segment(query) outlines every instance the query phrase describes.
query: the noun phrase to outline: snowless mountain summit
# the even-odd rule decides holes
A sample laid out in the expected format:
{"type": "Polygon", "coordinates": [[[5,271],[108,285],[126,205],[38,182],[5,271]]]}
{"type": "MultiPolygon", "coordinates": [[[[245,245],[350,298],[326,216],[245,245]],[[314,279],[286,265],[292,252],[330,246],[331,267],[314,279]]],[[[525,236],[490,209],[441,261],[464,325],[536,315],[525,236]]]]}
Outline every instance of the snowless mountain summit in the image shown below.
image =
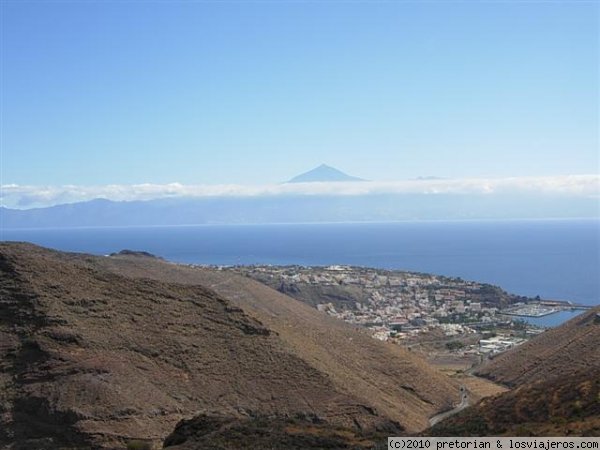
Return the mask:
{"type": "Polygon", "coordinates": [[[322,163],[321,165],[307,172],[300,174],[288,181],[288,183],[324,182],[362,181],[367,181],[360,178],[349,175],[335,168],[322,163]]]}

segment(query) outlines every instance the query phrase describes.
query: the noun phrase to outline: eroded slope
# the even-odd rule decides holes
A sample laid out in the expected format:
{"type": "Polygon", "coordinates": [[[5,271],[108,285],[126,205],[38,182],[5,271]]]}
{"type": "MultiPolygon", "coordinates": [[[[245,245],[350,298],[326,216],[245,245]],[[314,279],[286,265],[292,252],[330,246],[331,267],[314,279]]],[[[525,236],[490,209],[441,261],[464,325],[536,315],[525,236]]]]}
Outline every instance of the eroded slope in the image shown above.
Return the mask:
{"type": "Polygon", "coordinates": [[[328,316],[301,302],[280,293],[256,281],[224,271],[205,268],[196,268],[167,263],[153,258],[129,256],[116,256],[108,258],[94,259],[94,263],[115,272],[134,277],[172,280],[184,284],[201,284],[211,288],[277,333],[286,349],[321,372],[326,374],[338,390],[357,396],[363,402],[373,405],[376,410],[398,422],[410,432],[422,430],[428,426],[428,418],[458,402],[460,397],[456,383],[426,363],[419,357],[396,345],[377,341],[358,328],[328,316]]]}
{"type": "Polygon", "coordinates": [[[95,257],[68,255],[25,244],[1,243],[0,251],[0,447],[11,445],[15,448],[57,448],[65,446],[117,447],[132,439],[162,440],[182,418],[202,413],[241,417],[259,414],[286,416],[313,414],[328,424],[361,428],[392,427],[400,431],[400,426],[362,397],[340,388],[329,375],[292,352],[270,324],[261,322],[213,291],[198,285],[185,285],[118,275],[105,270],[95,257]]]}

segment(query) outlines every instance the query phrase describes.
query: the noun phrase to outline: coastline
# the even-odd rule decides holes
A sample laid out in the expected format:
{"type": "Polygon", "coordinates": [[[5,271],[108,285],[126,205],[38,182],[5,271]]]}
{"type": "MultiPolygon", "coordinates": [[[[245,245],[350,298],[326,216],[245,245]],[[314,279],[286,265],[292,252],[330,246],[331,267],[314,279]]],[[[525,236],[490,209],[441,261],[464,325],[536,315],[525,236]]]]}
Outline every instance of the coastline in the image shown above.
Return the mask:
{"type": "Polygon", "coordinates": [[[4,231],[3,239],[28,241],[57,250],[105,255],[125,249],[143,250],[177,263],[208,265],[286,265],[325,266],[338,264],[444,275],[496,285],[509,292],[527,297],[558,298],[569,299],[578,304],[597,305],[600,294],[597,273],[600,269],[597,221],[522,221],[389,223],[285,225],[157,227],[102,229],[4,231]]]}

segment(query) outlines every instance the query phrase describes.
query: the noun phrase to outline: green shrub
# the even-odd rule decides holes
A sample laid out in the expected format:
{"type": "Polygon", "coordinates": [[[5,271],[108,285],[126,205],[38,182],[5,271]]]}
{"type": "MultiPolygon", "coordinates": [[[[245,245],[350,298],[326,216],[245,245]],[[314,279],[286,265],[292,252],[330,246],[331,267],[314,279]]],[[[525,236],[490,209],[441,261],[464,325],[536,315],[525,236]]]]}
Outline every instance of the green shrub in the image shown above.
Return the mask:
{"type": "Polygon", "coordinates": [[[153,446],[151,442],[139,440],[132,440],[127,443],[127,450],[152,450],[153,446]]]}

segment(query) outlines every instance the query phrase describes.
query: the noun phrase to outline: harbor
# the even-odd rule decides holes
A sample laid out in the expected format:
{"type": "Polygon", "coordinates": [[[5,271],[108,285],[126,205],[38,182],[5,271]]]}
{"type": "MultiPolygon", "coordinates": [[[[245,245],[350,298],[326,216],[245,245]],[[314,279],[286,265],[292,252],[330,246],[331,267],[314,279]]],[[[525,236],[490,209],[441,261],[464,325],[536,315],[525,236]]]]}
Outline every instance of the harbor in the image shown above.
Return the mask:
{"type": "Polygon", "coordinates": [[[500,314],[509,317],[513,320],[522,320],[532,325],[543,328],[554,327],[571,319],[591,308],[591,306],[578,304],[569,301],[559,300],[541,300],[535,302],[521,303],[515,304],[501,311],[500,314]]]}
{"type": "Polygon", "coordinates": [[[502,314],[510,316],[516,316],[536,318],[542,317],[564,311],[581,311],[589,309],[591,306],[575,304],[569,301],[559,300],[540,300],[540,301],[525,303],[518,303],[501,311],[502,314]]]}

